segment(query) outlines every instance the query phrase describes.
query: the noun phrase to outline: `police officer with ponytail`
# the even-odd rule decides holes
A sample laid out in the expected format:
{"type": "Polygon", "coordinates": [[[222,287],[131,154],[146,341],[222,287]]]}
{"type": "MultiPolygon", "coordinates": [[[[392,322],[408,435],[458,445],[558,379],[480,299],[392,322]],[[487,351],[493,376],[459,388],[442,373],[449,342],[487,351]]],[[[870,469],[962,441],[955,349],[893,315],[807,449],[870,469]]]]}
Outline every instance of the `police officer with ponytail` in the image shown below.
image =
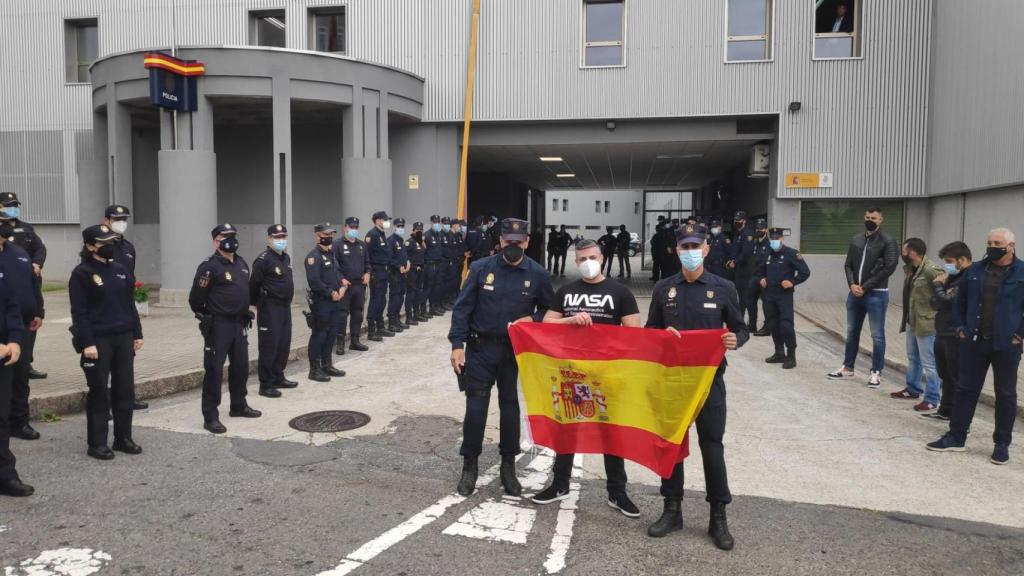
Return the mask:
{"type": "Polygon", "coordinates": [[[336,231],[330,223],[321,223],[314,226],[314,237],[317,245],[306,255],[305,268],[310,300],[312,325],[308,346],[308,352],[310,369],[309,380],[327,382],[333,377],[343,377],[345,372],[334,367],[332,354],[335,337],[347,319],[342,302],[346,291],[342,281],[342,274],[332,248],[336,231]]]}
{"type": "Polygon", "coordinates": [[[89,390],[86,399],[88,455],[99,460],[112,460],[115,450],[128,454],[140,454],[143,449],[132,440],[132,423],[134,396],[134,355],[143,345],[141,325],[133,297],[133,280],[128,271],[114,260],[116,233],[103,224],[88,227],[82,232],[84,244],[79,265],[73,270],[69,282],[73,344],[82,355],[81,364],[89,390]],[[108,446],[108,411],[113,413],[114,441],[112,447],[108,446]]]}

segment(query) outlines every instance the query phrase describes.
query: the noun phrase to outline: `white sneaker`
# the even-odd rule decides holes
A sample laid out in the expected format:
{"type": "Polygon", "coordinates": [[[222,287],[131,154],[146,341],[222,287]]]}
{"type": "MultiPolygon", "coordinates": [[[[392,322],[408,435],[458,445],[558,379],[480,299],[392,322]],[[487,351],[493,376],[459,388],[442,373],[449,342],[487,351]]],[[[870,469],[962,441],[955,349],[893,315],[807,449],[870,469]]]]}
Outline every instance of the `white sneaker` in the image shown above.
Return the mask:
{"type": "Polygon", "coordinates": [[[844,366],[839,369],[833,372],[828,373],[827,377],[832,380],[839,380],[852,379],[855,377],[855,373],[853,370],[849,370],[844,366]]]}
{"type": "Polygon", "coordinates": [[[881,373],[878,371],[871,371],[870,374],[867,386],[870,388],[879,388],[881,384],[881,373]]]}

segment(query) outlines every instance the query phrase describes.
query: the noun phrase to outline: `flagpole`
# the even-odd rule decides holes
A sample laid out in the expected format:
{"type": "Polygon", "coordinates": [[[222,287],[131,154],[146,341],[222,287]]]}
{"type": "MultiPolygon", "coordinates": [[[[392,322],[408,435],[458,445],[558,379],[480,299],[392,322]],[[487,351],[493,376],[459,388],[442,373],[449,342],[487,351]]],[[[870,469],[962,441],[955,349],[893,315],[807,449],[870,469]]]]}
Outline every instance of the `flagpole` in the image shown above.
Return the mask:
{"type": "MultiPolygon", "coordinates": [[[[474,0],[471,27],[470,40],[465,91],[464,120],[458,195],[457,217],[468,222],[467,209],[467,185],[468,157],[472,112],[472,108],[475,79],[475,68],[479,30],[479,24],[481,4],[481,0],[474,0]]],[[[465,280],[468,270],[464,264],[460,276],[465,280]]]]}

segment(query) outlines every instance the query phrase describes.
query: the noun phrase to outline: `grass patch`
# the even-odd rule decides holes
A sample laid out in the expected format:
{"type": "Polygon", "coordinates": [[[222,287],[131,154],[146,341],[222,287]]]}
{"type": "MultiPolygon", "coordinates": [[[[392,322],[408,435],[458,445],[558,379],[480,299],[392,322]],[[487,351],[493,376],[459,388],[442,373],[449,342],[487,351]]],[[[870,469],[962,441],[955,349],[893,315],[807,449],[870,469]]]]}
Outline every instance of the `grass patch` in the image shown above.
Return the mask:
{"type": "Polygon", "coordinates": [[[65,283],[57,282],[50,282],[44,281],[41,288],[43,293],[65,291],[67,290],[67,286],[65,283]]]}

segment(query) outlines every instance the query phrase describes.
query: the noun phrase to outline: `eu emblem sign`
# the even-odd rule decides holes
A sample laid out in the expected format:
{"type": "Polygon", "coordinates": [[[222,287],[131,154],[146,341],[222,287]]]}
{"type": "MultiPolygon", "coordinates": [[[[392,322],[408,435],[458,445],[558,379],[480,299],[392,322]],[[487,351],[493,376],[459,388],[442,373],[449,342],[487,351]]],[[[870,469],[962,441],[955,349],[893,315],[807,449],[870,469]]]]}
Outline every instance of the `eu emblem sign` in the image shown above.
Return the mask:
{"type": "Polygon", "coordinates": [[[180,59],[158,52],[144,54],[144,67],[148,69],[150,74],[149,79],[151,101],[153,105],[177,111],[195,111],[197,107],[197,77],[205,74],[205,68],[203,64],[197,61],[180,59]]]}

